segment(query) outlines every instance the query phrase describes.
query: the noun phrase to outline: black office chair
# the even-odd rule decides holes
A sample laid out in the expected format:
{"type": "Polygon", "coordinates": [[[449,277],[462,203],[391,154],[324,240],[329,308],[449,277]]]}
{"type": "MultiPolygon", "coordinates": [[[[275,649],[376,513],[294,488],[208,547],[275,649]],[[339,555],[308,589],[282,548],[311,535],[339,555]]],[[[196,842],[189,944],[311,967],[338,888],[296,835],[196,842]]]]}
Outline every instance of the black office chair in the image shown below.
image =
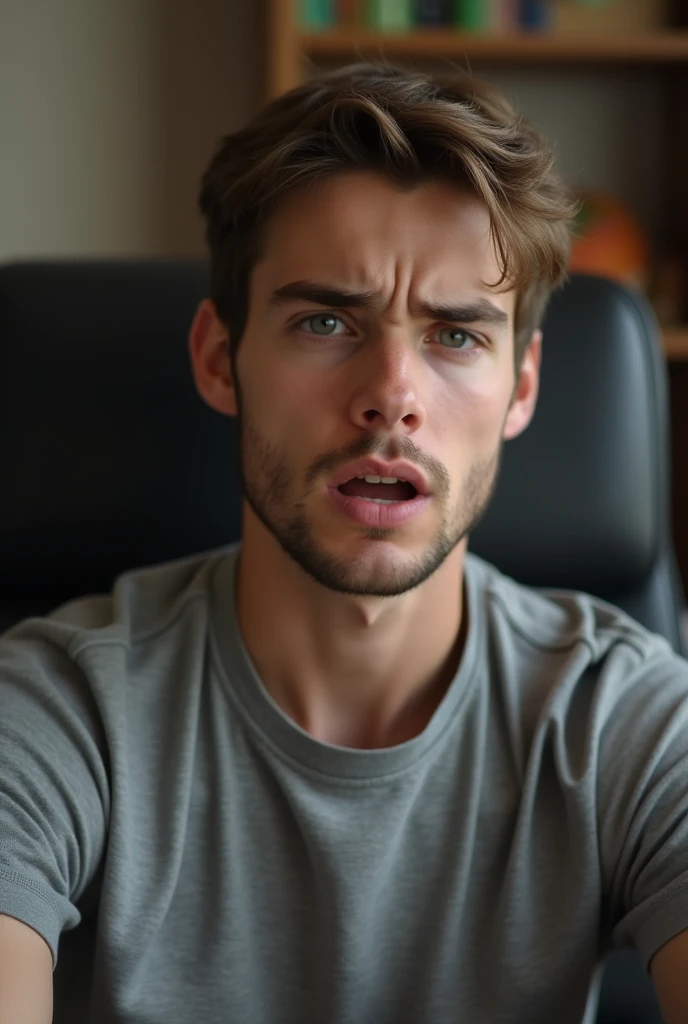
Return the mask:
{"type": "MultiPolygon", "coordinates": [[[[207,270],[201,262],[120,262],[19,263],[0,268],[0,628],[28,615],[44,612],[70,597],[110,589],[115,575],[127,569],[217,547],[240,537],[240,513],[235,422],[210,411],[196,394],[189,367],[186,333],[197,301],[206,294],[207,270]]],[[[679,615],[683,600],[672,550],[669,517],[669,454],[666,374],[655,322],[644,301],[616,284],[589,277],[576,277],[553,298],[546,318],[541,394],[533,422],[523,435],[506,445],[502,471],[490,510],[471,538],[470,548],[529,585],[585,590],[619,605],[682,651],[679,615]]],[[[660,1024],[662,1017],[637,953],[613,953],[603,977],[598,1024],[660,1024]]]]}

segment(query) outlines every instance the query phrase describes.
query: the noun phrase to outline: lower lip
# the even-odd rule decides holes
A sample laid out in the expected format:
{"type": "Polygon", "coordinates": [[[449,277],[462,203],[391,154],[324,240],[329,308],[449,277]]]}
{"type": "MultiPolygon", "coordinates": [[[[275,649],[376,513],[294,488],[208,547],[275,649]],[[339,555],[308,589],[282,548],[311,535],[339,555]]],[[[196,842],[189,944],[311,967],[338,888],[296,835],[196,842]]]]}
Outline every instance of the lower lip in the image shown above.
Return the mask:
{"type": "Polygon", "coordinates": [[[431,500],[429,495],[418,495],[412,499],[387,505],[381,504],[358,497],[343,494],[336,488],[328,488],[329,494],[334,502],[348,518],[360,525],[379,528],[394,528],[405,524],[425,509],[431,500]]]}

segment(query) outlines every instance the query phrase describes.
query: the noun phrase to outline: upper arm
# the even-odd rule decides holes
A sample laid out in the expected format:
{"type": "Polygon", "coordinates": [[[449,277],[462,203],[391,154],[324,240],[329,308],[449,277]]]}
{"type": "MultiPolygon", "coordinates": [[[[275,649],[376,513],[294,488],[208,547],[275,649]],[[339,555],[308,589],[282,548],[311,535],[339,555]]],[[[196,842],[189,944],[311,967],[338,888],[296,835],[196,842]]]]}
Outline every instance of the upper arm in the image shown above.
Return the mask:
{"type": "Polygon", "coordinates": [[[30,927],[15,918],[0,914],[0,1022],[11,1022],[15,1024],[50,1024],[52,1017],[53,998],[52,987],[52,955],[49,947],[43,938],[30,927]]]}
{"type": "Polygon", "coordinates": [[[597,698],[602,706],[597,724],[599,739],[595,769],[595,812],[606,920],[614,948],[634,947],[648,964],[667,941],[688,926],[688,661],[658,649],[652,657],[635,654],[629,644],[619,650],[614,672],[599,689],[597,698]]]}
{"type": "MultiPolygon", "coordinates": [[[[104,739],[86,677],[64,648],[53,641],[49,633],[50,623],[31,620],[0,638],[0,876],[0,912],[33,928],[56,956],[61,933],[80,924],[79,901],[97,872],[105,845],[109,794],[104,739]]],[[[14,1019],[0,1014],[0,1024],[14,1019]]]]}

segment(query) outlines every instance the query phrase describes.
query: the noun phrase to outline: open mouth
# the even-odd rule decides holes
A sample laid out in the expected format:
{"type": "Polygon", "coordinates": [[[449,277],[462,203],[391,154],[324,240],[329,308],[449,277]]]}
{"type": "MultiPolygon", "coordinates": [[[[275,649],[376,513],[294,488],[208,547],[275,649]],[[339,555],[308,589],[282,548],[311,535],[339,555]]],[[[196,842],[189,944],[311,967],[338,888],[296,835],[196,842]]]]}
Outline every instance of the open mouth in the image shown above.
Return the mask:
{"type": "Polygon", "coordinates": [[[346,496],[355,497],[380,504],[392,504],[412,500],[418,493],[414,486],[401,478],[393,478],[374,476],[366,476],[364,477],[355,477],[340,485],[337,489],[340,493],[346,496]]]}

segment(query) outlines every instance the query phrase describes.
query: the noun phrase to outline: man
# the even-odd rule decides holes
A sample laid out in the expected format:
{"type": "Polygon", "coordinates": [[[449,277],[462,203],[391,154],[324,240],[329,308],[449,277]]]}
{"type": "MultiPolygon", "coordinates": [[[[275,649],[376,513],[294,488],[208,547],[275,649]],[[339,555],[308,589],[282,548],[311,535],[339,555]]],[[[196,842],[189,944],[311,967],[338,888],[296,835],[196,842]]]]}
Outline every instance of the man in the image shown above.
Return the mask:
{"type": "Polygon", "coordinates": [[[0,1022],[48,1022],[54,973],[55,1020],[96,1024],[175,1021],[396,1022],[581,1022],[598,960],[610,943],[637,945],[651,969],[669,1024],[688,1020],[688,727],[688,665],[620,611],[585,595],[543,597],[466,552],[470,531],[490,500],[503,444],[527,428],[537,400],[543,306],[565,273],[571,202],[542,140],[499,96],[460,73],[429,76],[363,65],[325,74],[274,102],[243,130],[224,140],[205,175],[201,197],[211,253],[212,295],[198,309],[189,338],[195,384],[208,405],[239,420],[245,505],[241,545],[122,576],[110,597],[83,599],[12,629],[0,647],[0,1022]]]}

